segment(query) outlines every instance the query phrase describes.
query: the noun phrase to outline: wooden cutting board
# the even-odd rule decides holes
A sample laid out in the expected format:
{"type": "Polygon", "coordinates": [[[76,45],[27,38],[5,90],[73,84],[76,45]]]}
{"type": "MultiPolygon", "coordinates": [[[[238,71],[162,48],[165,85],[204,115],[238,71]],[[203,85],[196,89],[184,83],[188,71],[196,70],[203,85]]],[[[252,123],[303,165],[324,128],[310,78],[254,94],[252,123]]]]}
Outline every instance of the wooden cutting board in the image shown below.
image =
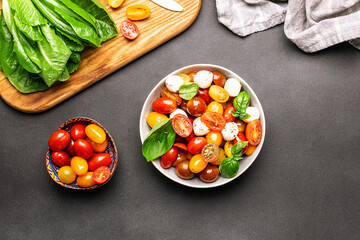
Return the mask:
{"type": "MultiPolygon", "coordinates": [[[[139,29],[140,34],[137,39],[130,41],[124,38],[121,33],[114,38],[102,44],[101,48],[93,49],[87,49],[81,53],[82,60],[78,70],[71,75],[70,79],[62,83],[57,83],[47,90],[40,92],[28,94],[23,94],[17,91],[0,71],[0,95],[4,101],[17,110],[29,113],[35,113],[47,110],[79,92],[120,68],[148,52],[182,32],[192,24],[198,15],[201,5],[201,0],[175,0],[185,9],[181,12],[175,12],[167,10],[157,5],[149,0],[125,0],[123,4],[117,9],[113,9],[109,7],[106,0],[98,0],[107,7],[117,26],[119,26],[122,21],[127,19],[125,10],[129,6],[135,4],[146,4],[151,10],[151,14],[149,18],[145,20],[136,22],[139,29]]],[[[2,6],[2,2],[0,2],[0,9],[2,6]]]]}

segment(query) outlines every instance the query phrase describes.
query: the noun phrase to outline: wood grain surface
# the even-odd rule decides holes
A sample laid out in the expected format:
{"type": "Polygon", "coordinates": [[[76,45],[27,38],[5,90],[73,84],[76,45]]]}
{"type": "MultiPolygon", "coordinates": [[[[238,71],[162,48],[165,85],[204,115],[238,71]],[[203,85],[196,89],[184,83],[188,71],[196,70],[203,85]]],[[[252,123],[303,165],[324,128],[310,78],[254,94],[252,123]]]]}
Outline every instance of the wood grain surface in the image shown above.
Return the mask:
{"type": "Polygon", "coordinates": [[[139,29],[140,34],[137,39],[130,41],[124,38],[121,33],[114,38],[102,44],[101,48],[89,48],[82,52],[81,56],[82,60],[78,70],[71,75],[70,79],[65,82],[60,82],[56,83],[50,88],[41,92],[27,94],[23,94],[17,91],[0,71],[0,95],[4,101],[17,110],[28,113],[35,113],[47,110],[79,92],[120,68],[141,56],[187,29],[195,20],[199,12],[201,5],[201,0],[175,0],[185,9],[181,12],[174,12],[165,9],[148,0],[125,0],[121,7],[114,9],[108,6],[107,0],[98,0],[107,7],[117,26],[119,26],[122,21],[127,19],[125,11],[128,6],[135,4],[146,4],[151,10],[151,14],[149,18],[145,20],[136,22],[139,29]]]}

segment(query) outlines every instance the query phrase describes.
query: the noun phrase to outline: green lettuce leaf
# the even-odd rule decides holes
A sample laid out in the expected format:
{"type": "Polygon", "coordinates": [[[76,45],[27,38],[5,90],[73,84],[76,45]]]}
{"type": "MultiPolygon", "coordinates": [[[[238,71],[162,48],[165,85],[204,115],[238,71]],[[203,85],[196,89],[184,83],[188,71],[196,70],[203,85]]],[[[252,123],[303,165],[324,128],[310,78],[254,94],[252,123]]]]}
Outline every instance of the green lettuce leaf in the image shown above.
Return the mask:
{"type": "Polygon", "coordinates": [[[20,20],[16,14],[15,14],[14,18],[17,28],[28,38],[34,41],[38,41],[37,40],[41,41],[43,38],[43,36],[40,30],[39,26],[31,26],[24,23],[20,20]]]}
{"type": "MultiPolygon", "coordinates": [[[[11,0],[10,3],[10,7],[15,10],[18,17],[22,22],[28,25],[33,26],[47,24],[47,21],[40,13],[35,7],[31,0],[11,0]]],[[[3,0],[6,1],[8,0],[3,0]]]]}
{"type": "Polygon", "coordinates": [[[72,52],[72,54],[71,54],[66,66],[69,73],[71,73],[75,72],[78,68],[80,64],[81,60],[80,54],[76,52],[72,52]]]}

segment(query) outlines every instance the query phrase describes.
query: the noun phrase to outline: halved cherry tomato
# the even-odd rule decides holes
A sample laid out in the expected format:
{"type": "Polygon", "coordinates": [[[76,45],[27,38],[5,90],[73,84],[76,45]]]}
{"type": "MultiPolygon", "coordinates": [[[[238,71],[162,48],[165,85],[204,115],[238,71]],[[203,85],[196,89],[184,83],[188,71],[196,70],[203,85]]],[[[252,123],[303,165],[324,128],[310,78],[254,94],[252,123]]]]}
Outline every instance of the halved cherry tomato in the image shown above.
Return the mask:
{"type": "MultiPolygon", "coordinates": [[[[237,142],[242,141],[248,141],[245,135],[241,132],[239,132],[235,139],[232,141],[232,145],[235,145],[237,142]]],[[[240,155],[242,155],[248,150],[249,144],[247,144],[242,150],[242,154],[240,155]]]]}
{"type": "Polygon", "coordinates": [[[192,80],[189,75],[182,73],[180,74],[176,74],[179,76],[183,79],[184,83],[184,84],[189,83],[192,81],[192,80]]]}
{"type": "Polygon", "coordinates": [[[93,154],[93,149],[90,143],[84,139],[77,139],[74,144],[74,148],[76,155],[77,155],[85,159],[86,159],[90,158],[93,154]]]}
{"type": "Polygon", "coordinates": [[[216,71],[212,72],[213,74],[213,82],[216,83],[214,84],[223,88],[224,87],[226,82],[226,78],[224,74],[220,72],[216,71]]]}
{"type": "Polygon", "coordinates": [[[213,143],[207,143],[203,148],[201,154],[203,158],[206,162],[212,162],[216,161],[219,157],[220,153],[220,150],[218,146],[213,143]]]}
{"type": "Polygon", "coordinates": [[[192,83],[194,81],[194,77],[197,73],[199,71],[195,71],[188,74],[189,78],[190,77],[192,83]]]}
{"type": "Polygon", "coordinates": [[[96,143],[103,143],[106,139],[106,134],[104,130],[102,128],[95,124],[90,124],[86,126],[85,131],[87,137],[96,143]]]}
{"type": "Polygon", "coordinates": [[[197,154],[201,153],[202,149],[207,143],[206,139],[203,137],[196,137],[189,142],[187,147],[189,152],[193,154],[197,154]]]}
{"type": "Polygon", "coordinates": [[[172,121],[172,125],[174,130],[179,136],[184,138],[190,136],[191,133],[193,129],[193,127],[190,120],[185,116],[182,114],[177,114],[173,117],[172,121]]]}
{"type": "Polygon", "coordinates": [[[178,154],[178,149],[176,147],[172,147],[163,155],[162,156],[160,161],[160,165],[165,169],[171,167],[172,164],[176,161],[178,154]]]}
{"type": "Polygon", "coordinates": [[[105,151],[107,147],[109,142],[108,142],[107,138],[103,143],[96,143],[91,140],[92,139],[86,138],[84,139],[89,142],[93,148],[94,152],[101,153],[105,151]]]}
{"type": "Polygon", "coordinates": [[[220,103],[224,103],[228,101],[229,97],[229,95],[227,91],[223,88],[219,86],[215,85],[212,85],[209,89],[209,94],[212,99],[220,103]]]}
{"type": "Polygon", "coordinates": [[[260,144],[262,137],[262,128],[260,120],[256,119],[247,124],[246,130],[245,133],[250,145],[256,146],[260,144]]]}
{"type": "Polygon", "coordinates": [[[156,99],[152,104],[152,108],[157,112],[163,114],[169,114],[176,110],[176,101],[173,99],[169,97],[163,97],[156,99]]]}
{"type": "Polygon", "coordinates": [[[220,148],[220,152],[219,157],[216,161],[212,162],[211,163],[211,164],[216,165],[220,165],[223,160],[227,157],[225,152],[223,148],[220,148]]]}
{"type": "Polygon", "coordinates": [[[126,20],[120,23],[120,28],[121,32],[126,39],[132,40],[139,36],[139,31],[135,23],[134,23],[130,21],[126,20]]]}
{"type": "Polygon", "coordinates": [[[110,168],[105,166],[100,166],[102,167],[97,168],[93,173],[92,177],[96,184],[102,184],[106,182],[110,177],[111,173],[110,168]]]}
{"type": "Polygon", "coordinates": [[[183,143],[174,143],[173,146],[174,146],[185,151],[187,151],[187,146],[183,143]]]}
{"type": "Polygon", "coordinates": [[[158,123],[164,120],[168,119],[169,118],[165,115],[157,112],[151,112],[147,117],[147,122],[152,129],[157,123],[158,123]]]}
{"type": "Polygon", "coordinates": [[[88,162],[88,169],[89,171],[93,171],[99,167],[104,166],[110,166],[111,162],[111,158],[109,154],[107,153],[98,153],[91,157],[88,162]]]}
{"type": "Polygon", "coordinates": [[[196,96],[199,97],[200,97],[207,103],[205,104],[209,104],[212,100],[209,94],[208,89],[205,89],[199,88],[198,92],[196,96]]]}
{"type": "Polygon", "coordinates": [[[52,152],[51,155],[51,159],[54,164],[60,167],[65,166],[70,164],[70,158],[68,154],[64,151],[58,151],[56,152],[52,152]]]}
{"type": "Polygon", "coordinates": [[[187,110],[192,116],[199,117],[206,111],[207,106],[205,100],[199,97],[195,97],[191,99],[187,102],[187,110]]]}
{"type": "Polygon", "coordinates": [[[48,145],[50,149],[54,151],[58,151],[62,150],[67,147],[67,146],[70,142],[71,137],[70,136],[65,130],[57,130],[51,135],[48,141],[48,145]]]}
{"type": "Polygon", "coordinates": [[[175,100],[176,101],[176,105],[180,105],[182,102],[182,98],[178,95],[180,94],[169,91],[167,87],[165,85],[161,90],[160,95],[163,97],[169,97],[175,100]]]}
{"type": "Polygon", "coordinates": [[[142,20],[148,18],[150,14],[150,9],[148,6],[141,4],[130,5],[126,10],[126,13],[127,17],[131,20],[142,20]]]}
{"type": "Polygon", "coordinates": [[[236,112],[235,108],[233,106],[226,108],[224,111],[223,115],[227,123],[228,122],[233,122],[235,121],[235,117],[232,115],[232,111],[236,112]]]}
{"type": "Polygon", "coordinates": [[[76,140],[78,139],[85,138],[86,134],[85,133],[85,126],[79,123],[78,124],[74,124],[71,128],[70,134],[72,139],[76,140]]]}
{"type": "Polygon", "coordinates": [[[220,131],[225,127],[226,123],[225,118],[220,114],[212,112],[205,112],[201,117],[201,121],[211,130],[216,131],[220,131]]]}

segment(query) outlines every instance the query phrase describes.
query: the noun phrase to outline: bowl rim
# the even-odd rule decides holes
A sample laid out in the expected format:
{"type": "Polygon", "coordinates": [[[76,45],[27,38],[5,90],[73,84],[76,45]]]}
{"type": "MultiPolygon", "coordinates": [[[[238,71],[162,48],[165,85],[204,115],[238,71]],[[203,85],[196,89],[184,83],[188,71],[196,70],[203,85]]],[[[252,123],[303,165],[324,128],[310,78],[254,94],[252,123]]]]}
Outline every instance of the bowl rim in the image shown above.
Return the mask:
{"type": "MultiPolygon", "coordinates": [[[[242,169],[239,170],[235,177],[231,178],[225,178],[225,180],[221,182],[217,180],[211,183],[207,183],[204,185],[200,185],[192,184],[191,180],[185,180],[178,177],[179,176],[174,177],[167,173],[165,169],[161,168],[160,165],[156,165],[155,162],[158,158],[150,162],[155,166],[155,168],[159,171],[165,176],[170,179],[180,184],[188,187],[197,188],[212,188],[221,186],[234,180],[244,173],[253,163],[255,161],[261,150],[265,140],[266,130],[266,126],[265,115],[260,101],[254,91],[246,81],[234,72],[224,67],[218,65],[210,64],[194,64],[185,66],[174,71],[167,75],[163,78],[153,87],[151,91],[147,96],[142,108],[140,116],[139,127],[141,142],[143,143],[147,136],[147,130],[143,128],[142,120],[146,120],[145,112],[150,103],[151,96],[155,94],[158,89],[160,85],[164,85],[165,80],[168,76],[177,74],[182,73],[189,69],[193,68],[197,68],[200,70],[212,69],[216,69],[226,75],[231,75],[241,82],[242,86],[246,88],[248,93],[250,93],[251,97],[255,99],[258,104],[259,108],[263,134],[262,139],[260,143],[256,148],[258,148],[258,151],[256,151],[249,157],[253,157],[253,160],[242,169]]],[[[219,178],[222,176],[220,174],[219,178]]]]}
{"type": "Polygon", "coordinates": [[[114,162],[113,169],[111,169],[111,171],[109,179],[105,182],[101,184],[100,185],[96,184],[90,187],[75,187],[69,184],[62,183],[61,181],[56,181],[54,178],[50,173],[49,168],[50,162],[50,160],[54,166],[54,164],[51,159],[51,156],[50,151],[52,151],[49,147],[47,148],[46,155],[46,159],[45,163],[46,169],[49,175],[53,181],[61,186],[69,189],[80,190],[90,190],[95,189],[101,187],[110,181],[110,180],[114,174],[117,167],[118,161],[118,155],[116,145],[114,139],[104,126],[92,118],[79,116],[80,117],[73,117],[65,121],[57,130],[64,130],[65,125],[71,123],[75,123],[78,121],[80,122],[81,120],[85,121],[89,121],[89,124],[96,124],[102,128],[105,132],[107,136],[112,143],[114,150],[114,162]]]}

